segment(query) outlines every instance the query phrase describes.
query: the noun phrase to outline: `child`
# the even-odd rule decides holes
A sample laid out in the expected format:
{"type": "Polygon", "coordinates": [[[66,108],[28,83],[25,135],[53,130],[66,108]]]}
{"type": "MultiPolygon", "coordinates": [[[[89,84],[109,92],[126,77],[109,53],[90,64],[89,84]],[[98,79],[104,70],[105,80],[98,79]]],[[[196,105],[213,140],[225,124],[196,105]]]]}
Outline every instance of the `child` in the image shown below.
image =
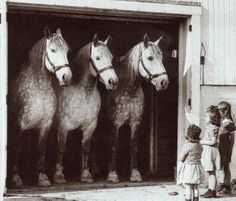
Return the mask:
{"type": "Polygon", "coordinates": [[[205,118],[206,124],[206,128],[205,133],[203,139],[199,142],[203,145],[202,160],[202,164],[204,168],[204,170],[208,172],[209,175],[208,180],[208,191],[202,195],[200,196],[207,198],[211,198],[216,197],[216,176],[215,171],[221,169],[220,158],[219,150],[217,141],[218,137],[219,128],[220,122],[220,114],[218,109],[217,106],[211,106],[207,109],[205,118]]]}
{"type": "Polygon", "coordinates": [[[177,184],[183,184],[185,187],[185,195],[186,201],[191,201],[193,196],[193,201],[198,201],[199,199],[199,194],[198,185],[203,182],[204,178],[204,171],[200,161],[201,157],[202,150],[202,146],[199,142],[200,138],[199,137],[201,130],[198,126],[192,124],[188,127],[187,131],[187,135],[186,137],[187,141],[183,146],[180,156],[179,161],[181,165],[178,171],[177,180],[177,184]]]}
{"type": "Polygon", "coordinates": [[[225,194],[230,193],[230,187],[231,175],[229,165],[230,161],[231,163],[232,145],[233,145],[232,140],[231,132],[235,130],[235,126],[232,119],[231,112],[231,107],[229,103],[227,102],[221,102],[218,104],[218,108],[221,115],[221,126],[219,132],[219,151],[221,159],[221,164],[222,170],[220,170],[220,185],[217,191],[220,194],[225,194]]]}

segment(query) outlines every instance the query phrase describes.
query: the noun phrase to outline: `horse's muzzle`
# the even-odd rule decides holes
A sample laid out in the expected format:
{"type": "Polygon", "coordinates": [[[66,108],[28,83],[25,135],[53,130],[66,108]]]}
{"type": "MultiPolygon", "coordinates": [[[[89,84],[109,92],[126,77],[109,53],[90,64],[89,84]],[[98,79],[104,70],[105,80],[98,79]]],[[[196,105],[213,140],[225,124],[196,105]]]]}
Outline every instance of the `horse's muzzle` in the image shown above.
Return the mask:
{"type": "Polygon", "coordinates": [[[118,84],[118,79],[114,79],[112,78],[108,80],[109,88],[112,89],[116,89],[118,84]]]}

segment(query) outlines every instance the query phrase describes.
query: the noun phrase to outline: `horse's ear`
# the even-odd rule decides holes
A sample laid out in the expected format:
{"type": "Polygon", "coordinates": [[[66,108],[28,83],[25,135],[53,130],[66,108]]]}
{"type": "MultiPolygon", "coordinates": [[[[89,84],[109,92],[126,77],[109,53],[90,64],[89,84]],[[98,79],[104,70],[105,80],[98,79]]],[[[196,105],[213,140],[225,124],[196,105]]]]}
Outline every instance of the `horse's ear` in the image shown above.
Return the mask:
{"type": "Polygon", "coordinates": [[[51,32],[47,26],[45,27],[44,28],[44,36],[47,38],[49,38],[51,34],[51,32]]]}
{"type": "Polygon", "coordinates": [[[93,45],[96,47],[98,43],[98,39],[97,32],[94,36],[93,41],[93,45]]]}
{"type": "Polygon", "coordinates": [[[110,42],[111,42],[112,38],[110,34],[104,42],[104,43],[107,47],[110,42]]]}
{"type": "Polygon", "coordinates": [[[153,43],[157,46],[158,46],[159,43],[163,37],[162,35],[161,37],[153,43]]]}
{"type": "Polygon", "coordinates": [[[62,33],[60,28],[59,27],[56,31],[57,34],[62,37],[62,33]]]}
{"type": "Polygon", "coordinates": [[[143,42],[145,47],[147,48],[148,47],[149,39],[148,35],[146,33],[143,38],[143,42]]]}

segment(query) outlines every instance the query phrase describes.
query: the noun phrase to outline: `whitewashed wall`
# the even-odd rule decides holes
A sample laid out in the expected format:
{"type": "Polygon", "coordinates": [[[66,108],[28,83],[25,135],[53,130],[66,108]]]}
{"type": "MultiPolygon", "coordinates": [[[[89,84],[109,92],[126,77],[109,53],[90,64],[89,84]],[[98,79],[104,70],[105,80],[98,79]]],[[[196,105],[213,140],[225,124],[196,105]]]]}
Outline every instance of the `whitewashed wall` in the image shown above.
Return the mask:
{"type": "Polygon", "coordinates": [[[236,0],[202,0],[203,15],[202,18],[202,40],[206,47],[207,55],[206,65],[204,67],[204,84],[223,85],[236,85],[236,13],[236,0]]]}

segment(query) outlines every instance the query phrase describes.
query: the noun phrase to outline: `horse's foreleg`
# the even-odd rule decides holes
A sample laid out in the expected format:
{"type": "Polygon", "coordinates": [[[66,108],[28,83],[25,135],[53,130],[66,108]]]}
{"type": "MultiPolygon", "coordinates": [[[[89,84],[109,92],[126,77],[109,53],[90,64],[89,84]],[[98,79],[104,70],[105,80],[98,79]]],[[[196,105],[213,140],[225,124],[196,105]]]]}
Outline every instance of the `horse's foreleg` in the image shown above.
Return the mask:
{"type": "Polygon", "coordinates": [[[14,188],[24,188],[24,187],[21,177],[19,175],[19,164],[20,158],[22,151],[22,135],[20,134],[18,134],[16,138],[16,143],[15,145],[13,166],[12,173],[13,173],[11,179],[11,187],[14,188]]]}
{"type": "Polygon", "coordinates": [[[38,186],[41,186],[46,187],[51,185],[51,183],[48,178],[46,174],[45,173],[45,157],[47,142],[49,130],[50,130],[51,122],[47,122],[47,126],[42,127],[40,128],[39,139],[39,152],[38,169],[38,186]]]}
{"type": "Polygon", "coordinates": [[[138,149],[137,146],[138,145],[137,138],[137,125],[132,125],[131,128],[131,140],[130,144],[131,154],[131,163],[130,168],[131,166],[131,172],[130,181],[133,182],[141,182],[142,180],[140,172],[138,170],[137,165],[138,167],[137,162],[138,149]]]}
{"type": "Polygon", "coordinates": [[[118,148],[118,134],[119,128],[114,127],[112,128],[111,143],[111,160],[109,166],[109,173],[107,178],[107,182],[112,183],[118,183],[119,181],[119,179],[117,173],[116,163],[118,148]]]}
{"type": "Polygon", "coordinates": [[[53,179],[54,183],[60,184],[65,183],[66,183],[66,181],[64,177],[63,170],[63,166],[62,161],[64,153],[66,146],[67,137],[68,131],[64,131],[61,129],[60,128],[58,133],[57,149],[57,159],[55,168],[56,170],[54,174],[53,179]]]}
{"type": "Polygon", "coordinates": [[[97,121],[93,123],[89,125],[89,127],[84,130],[83,129],[82,146],[82,159],[81,176],[81,182],[90,183],[94,182],[92,176],[90,172],[88,162],[89,164],[89,158],[91,146],[91,142],[92,134],[93,134],[95,129],[97,125],[97,121]]]}

